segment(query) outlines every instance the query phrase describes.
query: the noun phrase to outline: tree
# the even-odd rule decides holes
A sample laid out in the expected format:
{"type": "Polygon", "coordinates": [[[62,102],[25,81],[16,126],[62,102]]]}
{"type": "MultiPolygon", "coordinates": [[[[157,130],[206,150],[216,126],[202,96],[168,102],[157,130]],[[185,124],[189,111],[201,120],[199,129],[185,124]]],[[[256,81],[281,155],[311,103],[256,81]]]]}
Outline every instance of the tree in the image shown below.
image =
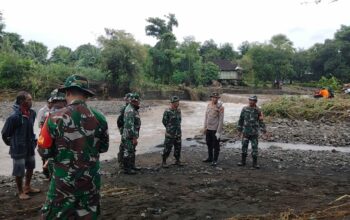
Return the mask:
{"type": "Polygon", "coordinates": [[[224,44],[220,46],[219,51],[220,57],[221,59],[233,61],[234,60],[237,58],[238,58],[238,53],[235,51],[234,50],[232,44],[228,43],[224,43],[224,44]]]}
{"type": "Polygon", "coordinates": [[[28,41],[24,46],[24,52],[25,56],[39,63],[46,63],[47,57],[49,52],[47,46],[46,46],[42,43],[34,41],[28,41]]]}
{"type": "MultiPolygon", "coordinates": [[[[177,79],[182,78],[178,76],[185,76],[181,82],[182,83],[197,85],[202,83],[202,59],[199,53],[200,45],[200,43],[195,41],[194,37],[186,37],[183,42],[179,46],[178,51],[178,55],[177,57],[179,58],[176,64],[176,70],[178,70],[176,74],[177,79]]],[[[175,83],[180,83],[178,79],[175,83]]]]}
{"type": "Polygon", "coordinates": [[[284,50],[277,48],[273,45],[262,44],[260,45],[256,45],[251,48],[246,55],[250,56],[253,62],[253,70],[256,75],[257,79],[265,82],[268,81],[280,80],[291,79],[293,78],[294,71],[293,66],[291,62],[291,54],[284,50]]]}
{"type": "Polygon", "coordinates": [[[14,52],[6,52],[5,54],[3,51],[0,55],[0,88],[8,88],[15,89],[24,88],[25,84],[23,80],[25,78],[30,78],[32,67],[33,66],[31,61],[27,59],[22,58],[18,53],[14,52]]]}
{"type": "Polygon", "coordinates": [[[288,52],[293,52],[294,50],[293,46],[293,42],[288,39],[287,36],[286,36],[282,34],[277,34],[279,35],[275,35],[271,38],[270,43],[274,48],[288,52]]]}
{"type": "Polygon", "coordinates": [[[165,15],[165,16],[168,20],[167,22],[166,20],[156,17],[151,17],[145,20],[150,24],[146,26],[145,31],[146,29],[146,35],[156,37],[157,39],[161,39],[162,35],[166,34],[167,33],[172,33],[174,25],[176,27],[178,26],[178,22],[174,14],[165,15]]]}
{"type": "Polygon", "coordinates": [[[20,35],[16,33],[6,32],[3,33],[2,42],[2,49],[8,51],[14,51],[18,53],[22,54],[24,50],[24,42],[20,35]]]}
{"type": "Polygon", "coordinates": [[[101,57],[101,50],[97,47],[93,45],[89,44],[85,44],[80,46],[73,52],[72,56],[75,61],[77,66],[82,67],[95,67],[100,63],[101,57]]]}
{"type": "MultiPolygon", "coordinates": [[[[3,31],[5,27],[5,23],[4,25],[3,20],[2,12],[0,10],[0,46],[1,44],[3,35],[3,31]]],[[[0,47],[1,49],[1,45],[0,47]]]]}
{"type": "Polygon", "coordinates": [[[215,40],[210,39],[210,40],[204,42],[200,49],[200,53],[203,58],[203,61],[206,62],[215,60],[220,58],[220,52],[217,45],[214,41],[215,40]]]}
{"type": "Polygon", "coordinates": [[[51,56],[49,60],[53,63],[62,63],[67,65],[71,63],[72,61],[72,51],[69,47],[63,46],[59,46],[55,48],[54,48],[52,52],[51,56]]]}
{"type": "Polygon", "coordinates": [[[311,78],[310,59],[310,55],[309,51],[301,50],[299,51],[297,51],[292,58],[292,63],[295,74],[293,79],[300,81],[310,80],[311,78]]]}
{"type": "Polygon", "coordinates": [[[150,71],[149,75],[153,76],[154,79],[158,79],[163,83],[167,84],[171,82],[171,78],[175,71],[175,67],[178,60],[176,48],[177,44],[175,35],[173,33],[173,27],[178,27],[178,22],[174,14],[169,14],[168,16],[164,16],[168,19],[166,20],[159,18],[148,18],[146,21],[150,23],[146,26],[146,35],[155,37],[159,40],[154,47],[149,50],[149,54],[151,58],[150,63],[150,71]]]}
{"type": "Polygon", "coordinates": [[[245,42],[242,42],[240,46],[239,45],[238,49],[240,53],[241,58],[242,57],[248,52],[251,47],[251,44],[247,41],[243,41],[245,42]]]}
{"type": "Polygon", "coordinates": [[[130,34],[122,30],[105,29],[106,35],[98,37],[98,41],[102,48],[101,55],[101,63],[103,70],[108,72],[108,79],[112,86],[118,85],[119,90],[123,92],[128,92],[133,83],[141,73],[146,54],[145,49],[142,45],[135,41],[134,37],[130,34]]]}
{"type": "Polygon", "coordinates": [[[204,64],[203,73],[203,84],[206,85],[210,85],[212,82],[212,80],[217,80],[218,78],[219,71],[219,67],[215,64],[211,62],[208,62],[204,64]]]}

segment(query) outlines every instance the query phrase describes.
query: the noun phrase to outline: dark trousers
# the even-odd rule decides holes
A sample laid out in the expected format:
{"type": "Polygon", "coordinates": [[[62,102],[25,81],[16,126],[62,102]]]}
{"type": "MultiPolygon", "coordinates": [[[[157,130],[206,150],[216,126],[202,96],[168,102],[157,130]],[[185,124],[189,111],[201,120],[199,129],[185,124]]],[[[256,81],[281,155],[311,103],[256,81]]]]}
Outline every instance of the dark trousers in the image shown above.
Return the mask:
{"type": "Polygon", "coordinates": [[[162,155],[164,159],[167,159],[169,156],[171,152],[173,145],[174,147],[174,156],[177,161],[180,160],[181,152],[181,137],[173,138],[165,137],[164,146],[163,155],[162,155]]]}
{"type": "Polygon", "coordinates": [[[216,132],[215,130],[207,130],[206,135],[206,141],[208,148],[208,159],[210,160],[217,161],[218,159],[219,154],[220,150],[220,146],[219,141],[215,136],[216,132]]]}

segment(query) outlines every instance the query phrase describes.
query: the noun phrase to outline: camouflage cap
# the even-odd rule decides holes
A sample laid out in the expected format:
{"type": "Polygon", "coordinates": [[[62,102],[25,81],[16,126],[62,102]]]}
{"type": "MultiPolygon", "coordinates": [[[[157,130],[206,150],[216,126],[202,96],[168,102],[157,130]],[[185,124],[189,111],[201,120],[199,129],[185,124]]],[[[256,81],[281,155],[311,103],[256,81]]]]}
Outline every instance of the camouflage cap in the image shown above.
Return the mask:
{"type": "Polygon", "coordinates": [[[215,92],[214,92],[210,95],[211,99],[212,97],[219,98],[220,98],[220,97],[219,93],[215,92]]]}
{"type": "Polygon", "coordinates": [[[51,95],[50,99],[51,97],[51,101],[63,101],[67,100],[65,98],[65,94],[63,92],[59,92],[58,89],[56,89],[52,91],[50,97],[51,95]]]}
{"type": "Polygon", "coordinates": [[[129,100],[132,95],[132,93],[126,93],[124,97],[124,100],[129,100]]]}
{"type": "Polygon", "coordinates": [[[249,97],[249,100],[252,101],[256,101],[257,103],[258,99],[257,96],[254,95],[254,96],[249,97]]]}
{"type": "Polygon", "coordinates": [[[71,75],[73,76],[69,76],[66,80],[63,87],[59,88],[58,92],[64,92],[69,89],[71,88],[75,88],[79,89],[84,92],[89,96],[93,96],[96,94],[90,90],[89,87],[89,83],[87,79],[85,77],[77,75],[71,75]]]}
{"type": "Polygon", "coordinates": [[[131,100],[129,101],[140,101],[140,97],[139,94],[135,93],[133,93],[131,94],[129,99],[131,100]]]}
{"type": "Polygon", "coordinates": [[[170,100],[171,103],[179,102],[180,100],[181,99],[177,96],[172,96],[170,100]]]}

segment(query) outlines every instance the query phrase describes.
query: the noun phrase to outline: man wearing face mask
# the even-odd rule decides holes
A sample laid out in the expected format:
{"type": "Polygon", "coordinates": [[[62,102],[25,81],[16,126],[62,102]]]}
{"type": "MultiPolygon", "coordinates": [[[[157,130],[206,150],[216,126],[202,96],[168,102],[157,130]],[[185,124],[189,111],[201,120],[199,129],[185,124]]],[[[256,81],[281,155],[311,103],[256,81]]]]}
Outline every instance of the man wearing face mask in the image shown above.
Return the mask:
{"type": "Polygon", "coordinates": [[[259,129],[266,135],[266,129],[265,125],[263,121],[263,115],[260,109],[256,104],[258,100],[256,95],[249,98],[249,105],[242,109],[238,123],[238,130],[242,139],[242,155],[241,162],[237,166],[246,166],[246,157],[247,157],[249,141],[251,142],[252,148],[253,168],[260,169],[259,165],[257,164],[258,150],[258,145],[259,129]]]}
{"type": "Polygon", "coordinates": [[[2,138],[6,145],[10,146],[9,154],[13,160],[13,170],[12,174],[15,178],[16,183],[19,195],[19,199],[23,200],[30,199],[29,193],[37,193],[41,190],[30,187],[30,184],[35,166],[35,154],[36,140],[34,132],[34,124],[36,116],[36,112],[31,109],[32,105],[32,96],[27,92],[23,91],[18,93],[15,104],[13,108],[14,112],[8,117],[2,130],[2,138]],[[23,188],[23,178],[25,175],[25,183],[23,188]]]}
{"type": "Polygon", "coordinates": [[[214,92],[210,95],[211,101],[208,105],[206,111],[204,125],[204,132],[206,135],[206,141],[208,148],[208,158],[202,162],[208,163],[212,163],[212,166],[216,166],[218,159],[220,150],[220,146],[219,142],[223,129],[224,110],[223,103],[219,101],[220,97],[218,93],[214,92]]]}

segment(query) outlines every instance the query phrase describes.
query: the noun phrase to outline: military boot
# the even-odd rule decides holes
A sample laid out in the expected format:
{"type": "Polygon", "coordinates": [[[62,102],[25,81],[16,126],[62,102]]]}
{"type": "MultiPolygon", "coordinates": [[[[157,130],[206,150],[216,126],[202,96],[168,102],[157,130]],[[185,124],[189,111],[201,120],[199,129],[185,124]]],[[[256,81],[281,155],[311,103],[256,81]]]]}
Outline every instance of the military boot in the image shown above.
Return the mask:
{"type": "Polygon", "coordinates": [[[139,171],[142,169],[140,167],[136,167],[136,165],[135,160],[136,160],[135,156],[131,158],[131,169],[135,171],[139,171]]]}
{"type": "Polygon", "coordinates": [[[162,168],[169,168],[169,167],[166,162],[166,158],[164,157],[162,157],[162,168]]]}
{"type": "Polygon", "coordinates": [[[181,159],[176,158],[175,165],[177,166],[181,166],[179,167],[183,166],[183,165],[180,160],[181,159]]]}
{"type": "Polygon", "coordinates": [[[253,168],[258,169],[261,167],[257,164],[257,156],[253,156],[253,168]]]}
{"type": "Polygon", "coordinates": [[[246,164],[246,160],[247,154],[242,153],[241,156],[241,162],[237,163],[238,166],[245,166],[246,164]]]}
{"type": "Polygon", "coordinates": [[[134,175],[137,173],[132,169],[132,165],[130,159],[128,159],[124,158],[123,163],[124,161],[123,169],[124,167],[124,174],[130,175],[134,175]]]}

